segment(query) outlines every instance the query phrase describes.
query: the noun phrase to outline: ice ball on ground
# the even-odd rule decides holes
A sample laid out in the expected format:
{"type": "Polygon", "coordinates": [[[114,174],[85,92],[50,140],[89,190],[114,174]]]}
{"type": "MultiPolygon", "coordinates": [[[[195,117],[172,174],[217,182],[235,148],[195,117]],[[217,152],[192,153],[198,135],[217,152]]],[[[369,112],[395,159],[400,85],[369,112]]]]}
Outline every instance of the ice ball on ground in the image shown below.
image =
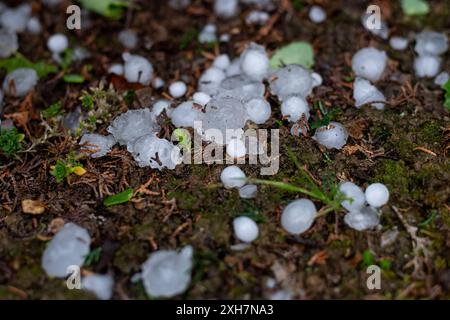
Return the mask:
{"type": "Polygon", "coordinates": [[[240,58],[236,58],[232,60],[231,63],[224,73],[226,73],[226,77],[232,77],[241,74],[240,58]]]}
{"type": "Polygon", "coordinates": [[[364,28],[371,33],[385,40],[388,39],[389,35],[389,29],[387,23],[384,21],[379,21],[380,25],[376,25],[375,26],[373,17],[374,17],[372,13],[366,13],[361,17],[361,21],[362,23],[364,28]]]}
{"type": "Polygon", "coordinates": [[[253,79],[258,80],[262,80],[267,75],[269,68],[269,59],[265,50],[263,46],[257,44],[252,42],[244,51],[241,55],[240,60],[241,66],[241,70],[248,76],[253,79]]]}
{"type": "Polygon", "coordinates": [[[246,176],[244,172],[237,166],[233,165],[234,166],[229,166],[225,168],[222,172],[220,177],[221,181],[226,189],[236,188],[240,188],[244,186],[246,182],[246,176]]]}
{"type": "Polygon", "coordinates": [[[220,34],[219,41],[221,42],[225,42],[223,43],[229,42],[231,38],[230,34],[226,33],[225,33],[221,35],[220,34]]]}
{"type": "Polygon", "coordinates": [[[198,41],[201,43],[211,43],[217,41],[216,31],[217,29],[215,25],[211,24],[207,24],[201,31],[198,36],[198,41]]]}
{"type": "Polygon", "coordinates": [[[444,85],[450,80],[450,76],[448,72],[447,72],[444,71],[439,74],[438,74],[434,80],[434,83],[439,86],[443,86],[444,85]]]}
{"type": "Polygon", "coordinates": [[[263,98],[265,91],[265,87],[263,83],[259,81],[256,81],[245,75],[238,75],[230,77],[223,80],[220,85],[218,89],[218,95],[223,96],[227,96],[232,97],[244,102],[254,98],[263,98]]]}
{"type": "Polygon", "coordinates": [[[317,23],[321,23],[325,21],[326,19],[326,13],[323,8],[322,8],[319,6],[312,6],[309,11],[309,17],[312,22],[317,23]]]}
{"type": "Polygon", "coordinates": [[[271,114],[271,108],[269,103],[263,98],[255,98],[250,100],[245,103],[245,107],[247,112],[248,118],[256,124],[262,124],[264,123],[270,118],[271,114]]]}
{"type": "Polygon", "coordinates": [[[38,18],[36,17],[31,17],[27,23],[27,31],[34,35],[40,34],[42,30],[42,26],[38,18]]]}
{"type": "Polygon", "coordinates": [[[233,221],[233,227],[236,238],[244,242],[249,243],[253,241],[258,237],[259,231],[258,225],[257,225],[255,221],[245,216],[240,216],[242,217],[235,218],[233,221]]]}
{"type": "Polygon", "coordinates": [[[424,56],[419,56],[415,58],[414,63],[414,68],[416,75],[416,76],[421,77],[428,77],[427,78],[436,76],[439,73],[441,65],[441,58],[437,56],[429,55],[422,55],[424,56]]]}
{"type": "Polygon", "coordinates": [[[341,201],[341,205],[346,209],[350,211],[359,210],[365,205],[365,195],[361,188],[353,183],[348,181],[339,184],[339,190],[348,200],[341,201]]]}
{"type": "Polygon", "coordinates": [[[245,22],[246,20],[246,24],[250,25],[252,24],[263,25],[267,23],[270,18],[269,14],[267,12],[258,10],[252,10],[246,17],[245,22]]]}
{"type": "Polygon", "coordinates": [[[124,68],[122,64],[116,63],[117,64],[112,64],[108,69],[108,73],[111,74],[115,74],[121,76],[122,76],[124,72],[124,68]]]}
{"type": "Polygon", "coordinates": [[[385,104],[381,102],[386,100],[384,94],[380,91],[367,80],[357,77],[355,80],[353,88],[353,97],[355,100],[355,106],[358,108],[363,105],[371,103],[372,106],[379,110],[384,110],[385,104]]]}
{"type": "Polygon", "coordinates": [[[296,122],[302,118],[303,115],[307,121],[310,116],[310,109],[306,100],[299,96],[292,96],[287,99],[282,103],[281,108],[282,115],[287,118],[291,122],[296,122]]]}
{"type": "Polygon", "coordinates": [[[183,9],[190,5],[191,1],[192,0],[169,0],[169,5],[172,9],[179,10],[183,9]]]}
{"type": "Polygon", "coordinates": [[[72,265],[81,266],[89,252],[91,239],[87,230],[73,223],[67,223],[53,238],[48,244],[42,256],[42,267],[49,276],[63,278],[67,276],[67,268],[72,265]]]}
{"type": "Polygon", "coordinates": [[[235,159],[241,158],[245,156],[247,152],[245,144],[241,139],[237,138],[233,138],[227,143],[226,150],[226,154],[232,158],[235,159]]]}
{"type": "Polygon", "coordinates": [[[112,134],[117,142],[121,145],[125,145],[133,143],[136,139],[144,135],[159,131],[159,127],[153,120],[152,113],[147,109],[139,109],[137,110],[130,110],[120,115],[115,119],[113,121],[107,129],[108,132],[112,134]]]}
{"type": "Polygon", "coordinates": [[[196,92],[195,94],[194,92],[193,98],[192,96],[194,102],[202,106],[204,106],[211,100],[211,96],[206,93],[202,92],[196,92]]]}
{"type": "Polygon", "coordinates": [[[445,34],[432,31],[424,31],[416,35],[416,40],[415,51],[421,56],[435,55],[435,56],[444,54],[448,49],[448,40],[445,34]]]}
{"type": "Polygon", "coordinates": [[[2,28],[1,30],[0,28],[0,58],[7,58],[17,51],[19,47],[18,40],[16,33],[7,29],[2,28]]]}
{"type": "Polygon", "coordinates": [[[218,91],[218,89],[221,83],[225,78],[226,77],[224,71],[220,69],[215,67],[211,67],[204,72],[199,79],[198,84],[198,89],[201,91],[206,93],[210,95],[215,95],[218,91]]]}
{"type": "Polygon", "coordinates": [[[406,49],[409,43],[408,39],[404,37],[394,36],[390,38],[389,43],[391,47],[395,50],[402,51],[406,49]]]}
{"type": "Polygon", "coordinates": [[[351,211],[347,213],[344,217],[344,222],[350,227],[358,231],[362,231],[376,227],[379,223],[379,215],[377,211],[373,208],[369,206],[365,206],[359,210],[351,211]]]}
{"type": "Polygon", "coordinates": [[[215,0],[214,3],[214,13],[218,16],[224,18],[231,18],[237,15],[239,11],[239,4],[238,0],[215,0]]]}
{"type": "Polygon", "coordinates": [[[125,48],[132,49],[136,48],[138,44],[138,37],[136,31],[130,29],[127,29],[120,31],[118,35],[118,39],[119,41],[125,48]]]}
{"type": "Polygon", "coordinates": [[[125,62],[124,69],[124,75],[127,81],[133,83],[139,82],[144,85],[149,85],[152,78],[153,72],[153,67],[151,63],[145,58],[141,56],[137,55],[132,55],[128,53],[122,54],[125,62]]]}
{"type": "Polygon", "coordinates": [[[270,78],[270,89],[272,94],[277,96],[279,100],[283,100],[290,96],[294,95],[298,95],[303,97],[307,97],[311,92],[314,84],[314,80],[310,71],[303,67],[299,65],[289,65],[282,68],[276,70],[270,78]]]}
{"type": "Polygon", "coordinates": [[[192,101],[188,101],[179,105],[179,106],[172,110],[170,117],[172,122],[175,127],[194,127],[194,121],[201,121],[202,117],[202,113],[199,109],[195,107],[194,103],[192,101]]]}
{"type": "Polygon", "coordinates": [[[226,54],[222,54],[215,58],[215,59],[213,63],[213,67],[215,67],[225,71],[230,65],[231,63],[229,56],[226,54]]]}
{"type": "Polygon", "coordinates": [[[300,234],[306,231],[310,228],[313,223],[316,216],[317,211],[315,205],[311,200],[307,199],[300,199],[292,202],[284,209],[281,218],[281,224],[284,229],[288,232],[292,234],[300,234]]]}
{"type": "Polygon", "coordinates": [[[358,76],[374,82],[380,79],[385,69],[387,61],[387,57],[385,52],[374,48],[368,47],[370,48],[364,48],[360,50],[353,56],[352,61],[352,68],[356,76],[358,76]]]}
{"type": "Polygon", "coordinates": [[[112,276],[110,275],[90,274],[82,277],[81,284],[81,289],[89,291],[95,294],[98,299],[103,300],[110,300],[113,294],[114,280],[112,276]]]}
{"type": "Polygon", "coordinates": [[[316,87],[322,85],[323,81],[323,79],[321,75],[318,73],[314,72],[311,74],[313,81],[313,87],[316,87]]]}
{"type": "Polygon", "coordinates": [[[165,84],[164,80],[163,79],[159,77],[155,77],[152,81],[152,84],[153,88],[158,89],[162,88],[165,84]]]}
{"type": "Polygon", "coordinates": [[[346,144],[348,136],[348,132],[343,125],[337,122],[330,122],[330,124],[326,126],[323,126],[317,129],[313,138],[315,140],[321,145],[329,149],[335,148],[340,149],[346,144]]]}
{"type": "Polygon", "coordinates": [[[374,183],[370,185],[369,185],[365,191],[365,197],[368,204],[373,207],[377,208],[387,204],[387,203],[389,199],[389,191],[387,187],[383,184],[381,183],[374,183]]]}
{"type": "Polygon", "coordinates": [[[244,186],[239,189],[239,194],[240,198],[246,199],[250,199],[256,197],[257,193],[257,186],[253,184],[249,184],[244,186]]]}
{"type": "Polygon", "coordinates": [[[187,288],[191,280],[191,272],[193,261],[193,248],[190,246],[185,246],[179,253],[174,250],[160,250],[151,254],[149,258],[142,264],[142,280],[147,294],[152,297],[172,297],[185,291],[187,288]]]}
{"type": "Polygon", "coordinates": [[[88,151],[92,158],[96,158],[104,156],[109,152],[110,152],[112,147],[116,142],[112,135],[105,136],[98,134],[84,134],[81,139],[79,143],[81,145],[85,145],[80,149],[83,151],[88,151]]]}
{"type": "Polygon", "coordinates": [[[8,8],[4,10],[0,13],[0,24],[5,28],[10,30],[10,31],[19,33],[25,31],[28,22],[31,15],[32,9],[30,4],[23,4],[19,6],[14,8],[8,8]]]}
{"type": "Polygon", "coordinates": [[[154,169],[162,170],[164,167],[173,170],[182,160],[181,151],[179,147],[174,145],[169,141],[165,139],[160,139],[153,134],[149,134],[141,137],[136,140],[131,147],[127,150],[132,153],[133,157],[140,167],[144,167],[149,166],[154,169]]]}
{"type": "Polygon", "coordinates": [[[63,34],[55,34],[51,36],[50,36],[47,42],[47,46],[52,53],[56,53],[57,54],[61,53],[67,49],[69,45],[68,37],[63,34]]]}
{"type": "Polygon", "coordinates": [[[91,57],[91,53],[85,48],[83,47],[77,46],[73,49],[72,53],[72,57],[73,61],[82,61],[86,59],[91,57]]]}
{"type": "Polygon", "coordinates": [[[5,77],[3,85],[3,89],[6,94],[18,97],[22,97],[28,94],[34,88],[38,81],[38,76],[35,70],[30,68],[18,68],[10,73],[5,77]]]}
{"type": "Polygon", "coordinates": [[[187,87],[185,83],[181,81],[176,81],[169,86],[169,92],[171,96],[175,98],[179,98],[185,95],[186,91],[187,91],[187,87]]]}
{"type": "Polygon", "coordinates": [[[167,115],[169,116],[171,115],[171,111],[170,108],[171,104],[170,101],[164,99],[160,99],[153,104],[152,109],[152,114],[153,118],[159,117],[158,116],[165,110],[167,115]]]}

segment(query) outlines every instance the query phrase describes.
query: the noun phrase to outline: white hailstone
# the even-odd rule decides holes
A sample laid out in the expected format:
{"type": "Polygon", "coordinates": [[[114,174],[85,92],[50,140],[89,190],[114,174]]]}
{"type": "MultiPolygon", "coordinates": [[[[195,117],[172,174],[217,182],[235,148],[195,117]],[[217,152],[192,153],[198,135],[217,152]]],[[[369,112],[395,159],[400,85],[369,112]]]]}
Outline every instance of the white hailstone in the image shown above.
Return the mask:
{"type": "Polygon", "coordinates": [[[253,184],[249,184],[244,186],[239,189],[239,196],[244,199],[250,199],[256,197],[257,193],[257,186],[253,184]]]}
{"type": "Polygon", "coordinates": [[[30,68],[19,68],[6,75],[3,84],[3,89],[6,94],[18,97],[22,97],[29,93],[34,87],[38,81],[38,76],[35,70],[30,68]]]}
{"type": "Polygon", "coordinates": [[[91,239],[87,230],[73,223],[66,223],[48,244],[42,256],[41,264],[48,276],[62,278],[67,277],[67,268],[72,265],[81,266],[90,250],[90,245],[91,239]]]}
{"type": "Polygon", "coordinates": [[[1,30],[0,28],[0,58],[7,58],[17,51],[19,47],[17,34],[14,32],[7,29],[2,28],[1,30]]]}
{"type": "Polygon", "coordinates": [[[226,154],[232,158],[241,158],[245,156],[247,152],[245,144],[241,139],[235,138],[231,138],[226,147],[226,154]]]}
{"type": "Polygon", "coordinates": [[[249,101],[254,98],[263,98],[265,91],[265,87],[263,83],[259,81],[251,79],[251,78],[245,75],[238,75],[230,77],[223,80],[220,85],[218,89],[218,96],[226,96],[233,97],[243,102],[249,101]]]}
{"type": "Polygon", "coordinates": [[[281,111],[283,116],[287,118],[290,122],[296,122],[304,116],[308,120],[310,116],[310,109],[306,100],[300,96],[291,96],[284,101],[281,105],[281,111]]]}
{"type": "Polygon", "coordinates": [[[209,43],[217,41],[216,30],[217,30],[215,25],[211,24],[207,24],[201,31],[198,36],[198,41],[201,43],[209,43]]]}
{"type": "Polygon", "coordinates": [[[31,17],[27,23],[27,31],[34,35],[40,34],[42,30],[42,26],[38,18],[36,17],[31,17]]]}
{"type": "Polygon", "coordinates": [[[118,37],[119,42],[126,48],[129,49],[134,49],[137,47],[138,43],[138,37],[136,31],[130,29],[126,29],[119,32],[118,37]]]}
{"type": "Polygon", "coordinates": [[[419,56],[415,58],[414,63],[414,69],[417,77],[425,77],[429,78],[434,77],[439,73],[441,65],[441,58],[437,56],[427,55],[422,55],[424,56],[419,56]]]}
{"type": "Polygon", "coordinates": [[[14,8],[7,8],[1,12],[0,17],[0,24],[5,28],[10,30],[10,31],[19,33],[25,31],[29,19],[31,15],[32,9],[30,4],[23,4],[19,6],[14,8]]]}
{"type": "Polygon", "coordinates": [[[310,8],[309,15],[310,20],[314,23],[321,23],[325,21],[327,16],[326,15],[326,11],[325,13],[324,9],[319,6],[318,6],[315,5],[310,8]]]}
{"type": "Polygon", "coordinates": [[[263,46],[257,44],[252,42],[243,52],[240,57],[240,62],[242,71],[251,78],[257,80],[262,80],[267,75],[269,68],[269,59],[265,50],[263,46]]]}
{"type": "Polygon", "coordinates": [[[270,118],[271,114],[271,107],[269,103],[263,98],[254,98],[245,103],[245,107],[249,118],[252,121],[256,124],[262,124],[264,123],[270,118]]]}
{"type": "Polygon", "coordinates": [[[111,74],[115,74],[121,76],[123,75],[124,71],[124,66],[122,64],[116,63],[114,64],[112,64],[108,69],[108,73],[111,74]]]}
{"type": "Polygon", "coordinates": [[[370,185],[369,185],[365,191],[365,196],[367,203],[371,206],[376,208],[380,207],[384,205],[388,202],[389,198],[389,191],[387,187],[383,184],[381,183],[374,183],[370,185]]]}
{"type": "Polygon", "coordinates": [[[242,74],[241,73],[240,59],[238,58],[236,58],[232,60],[230,66],[226,69],[225,74],[226,72],[226,77],[230,77],[238,75],[242,74]]]}
{"type": "Polygon", "coordinates": [[[394,36],[390,38],[389,43],[391,47],[395,50],[402,51],[406,49],[409,43],[409,40],[406,38],[404,37],[394,36]]]}
{"type": "Polygon", "coordinates": [[[98,299],[103,300],[110,300],[113,294],[114,280],[112,276],[110,275],[90,274],[82,277],[81,284],[81,289],[89,291],[95,294],[98,299]]]}
{"type": "Polygon", "coordinates": [[[252,10],[246,17],[245,22],[246,20],[246,24],[250,25],[254,24],[259,25],[265,25],[268,21],[270,17],[268,13],[264,11],[256,10],[252,10]]]}
{"type": "Polygon", "coordinates": [[[193,263],[193,248],[190,246],[186,246],[179,252],[172,250],[160,250],[151,254],[149,258],[142,264],[142,280],[147,294],[152,297],[165,297],[169,298],[184,292],[187,288],[191,280],[191,271],[193,263]]]}
{"type": "Polygon", "coordinates": [[[200,78],[198,82],[198,89],[201,91],[206,93],[210,95],[215,95],[218,91],[218,87],[219,87],[221,83],[225,78],[226,77],[224,71],[220,69],[215,67],[211,67],[204,71],[200,78]]]}
{"type": "Polygon", "coordinates": [[[350,211],[360,210],[365,204],[365,195],[362,189],[358,186],[351,182],[346,181],[339,185],[339,190],[345,197],[350,200],[345,200],[340,203],[346,209],[350,211]]]}
{"type": "Polygon", "coordinates": [[[214,3],[214,11],[217,16],[224,18],[231,18],[237,15],[239,11],[239,4],[238,0],[215,0],[214,3]]]}
{"type": "Polygon", "coordinates": [[[385,40],[388,39],[389,35],[389,29],[387,23],[384,21],[380,21],[380,25],[375,24],[375,19],[373,19],[373,14],[369,13],[365,13],[361,18],[361,21],[365,29],[375,35],[385,40]]]}
{"type": "Polygon", "coordinates": [[[204,106],[211,100],[211,96],[206,93],[199,91],[200,92],[195,92],[192,98],[194,102],[202,106],[204,106]]]}
{"type": "Polygon", "coordinates": [[[229,56],[226,54],[222,54],[215,58],[215,59],[213,63],[213,67],[215,67],[225,71],[230,65],[231,64],[229,56]]]}
{"type": "Polygon", "coordinates": [[[312,74],[309,70],[299,65],[292,64],[276,70],[270,78],[270,89],[272,94],[277,96],[280,101],[281,101],[293,95],[298,95],[304,97],[308,96],[311,92],[313,87],[314,81],[312,74]]]}
{"type": "Polygon", "coordinates": [[[352,61],[352,68],[356,76],[359,76],[366,79],[374,82],[380,79],[383,73],[386,66],[387,60],[386,53],[375,48],[368,47],[361,49],[353,56],[352,61]]]}
{"type": "Polygon", "coordinates": [[[164,80],[163,79],[159,77],[155,77],[152,81],[152,85],[154,89],[158,89],[162,88],[165,84],[164,80]]]}
{"type": "Polygon", "coordinates": [[[233,227],[236,238],[244,242],[249,243],[253,241],[258,237],[259,231],[258,225],[257,225],[255,221],[245,216],[240,216],[242,217],[238,217],[233,220],[233,227]]]}
{"type": "Polygon", "coordinates": [[[169,5],[172,9],[179,10],[186,8],[191,2],[191,0],[170,0],[169,3],[169,5]]]}
{"type": "Polygon", "coordinates": [[[219,41],[221,42],[225,42],[223,43],[229,42],[231,38],[230,34],[226,33],[221,35],[220,34],[219,41]]]}
{"type": "Polygon", "coordinates": [[[380,101],[386,101],[384,94],[380,91],[367,80],[357,77],[355,80],[353,88],[353,97],[355,100],[355,106],[358,108],[363,105],[371,103],[371,107],[372,106],[379,110],[383,110],[386,105],[380,101]]]}
{"type": "Polygon", "coordinates": [[[157,123],[154,122],[152,114],[149,109],[139,109],[137,110],[130,110],[122,114],[115,118],[107,129],[108,132],[112,134],[117,142],[121,145],[131,145],[138,138],[145,135],[157,132],[159,131],[159,127],[157,123]]]}
{"type": "Polygon", "coordinates": [[[85,48],[78,46],[73,49],[72,56],[73,61],[82,61],[86,59],[91,57],[91,53],[85,48]]]}
{"type": "Polygon", "coordinates": [[[350,227],[358,231],[361,231],[374,228],[379,224],[379,213],[373,208],[369,206],[365,206],[359,210],[351,211],[347,213],[344,217],[344,222],[350,227]]]}
{"type": "Polygon", "coordinates": [[[81,145],[85,145],[80,149],[83,151],[88,151],[89,155],[93,158],[103,157],[109,152],[110,152],[112,147],[116,142],[112,135],[105,136],[98,134],[84,134],[81,139],[79,143],[81,145]]]}
{"type": "Polygon", "coordinates": [[[153,104],[152,109],[152,114],[154,118],[158,117],[165,109],[166,111],[166,113],[169,117],[171,113],[170,107],[171,105],[171,102],[167,100],[164,99],[160,99],[153,104]]]}
{"type": "Polygon", "coordinates": [[[233,165],[234,166],[229,166],[225,168],[222,172],[220,176],[221,181],[226,189],[237,188],[239,188],[243,187],[246,183],[246,176],[244,172],[237,166],[233,165]]]}
{"type": "Polygon", "coordinates": [[[277,291],[271,294],[270,293],[269,299],[272,300],[278,301],[281,300],[292,300],[294,293],[289,289],[280,289],[282,290],[277,290],[277,291]]]}
{"type": "Polygon", "coordinates": [[[202,117],[202,112],[195,107],[193,101],[188,101],[181,104],[176,108],[171,111],[170,117],[172,122],[175,127],[194,127],[194,121],[201,121],[202,117]]]}
{"type": "Polygon", "coordinates": [[[330,149],[332,148],[341,149],[346,143],[348,137],[348,133],[344,126],[337,122],[330,122],[330,124],[326,126],[321,127],[317,129],[313,138],[315,140],[320,144],[330,149]]]}
{"type": "Polygon", "coordinates": [[[124,76],[128,82],[134,83],[138,82],[144,85],[148,85],[152,79],[153,71],[153,67],[151,63],[145,58],[141,56],[137,55],[132,55],[128,53],[123,53],[123,60],[125,61],[124,70],[124,76]]]}
{"type": "Polygon", "coordinates": [[[59,54],[63,52],[68,48],[69,44],[68,37],[63,34],[55,34],[51,36],[50,36],[47,42],[47,46],[52,53],[54,53],[59,54]]]}
{"type": "Polygon", "coordinates": [[[444,71],[439,74],[438,74],[434,80],[434,83],[439,86],[443,86],[444,85],[450,80],[450,76],[448,72],[444,71]]]}
{"type": "Polygon", "coordinates": [[[185,83],[181,81],[176,81],[169,86],[169,92],[172,97],[177,98],[184,96],[187,91],[187,87],[185,83]]]}
{"type": "Polygon", "coordinates": [[[316,216],[317,211],[315,205],[311,200],[303,198],[292,202],[283,210],[281,217],[281,224],[284,229],[288,232],[292,234],[300,234],[306,231],[310,228],[313,223],[316,216]]]}
{"type": "Polygon", "coordinates": [[[424,31],[416,35],[416,41],[415,50],[420,56],[431,55],[441,55],[445,53],[448,49],[448,41],[447,37],[444,33],[440,33],[431,31],[424,31]]]}
{"type": "Polygon", "coordinates": [[[174,145],[169,141],[165,139],[161,139],[155,136],[155,134],[147,134],[135,140],[131,147],[127,147],[128,151],[132,153],[133,157],[140,167],[145,167],[149,166],[154,169],[162,170],[163,168],[167,168],[173,170],[182,160],[180,147],[174,145]]]}
{"type": "Polygon", "coordinates": [[[311,74],[313,81],[313,87],[316,87],[322,85],[323,81],[323,79],[321,75],[318,73],[314,72],[311,74]]]}

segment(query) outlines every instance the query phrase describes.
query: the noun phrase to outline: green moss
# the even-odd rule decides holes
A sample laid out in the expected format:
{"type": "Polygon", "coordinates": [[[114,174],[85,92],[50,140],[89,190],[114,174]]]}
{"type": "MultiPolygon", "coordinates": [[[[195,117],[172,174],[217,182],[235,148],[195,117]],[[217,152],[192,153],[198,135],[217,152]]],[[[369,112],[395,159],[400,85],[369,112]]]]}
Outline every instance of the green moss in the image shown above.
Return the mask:
{"type": "Polygon", "coordinates": [[[133,243],[128,243],[121,246],[117,251],[114,258],[114,265],[122,271],[122,272],[127,273],[136,272],[140,268],[140,264],[144,261],[147,256],[148,252],[144,246],[137,242],[131,242],[133,243]]]}
{"type": "Polygon", "coordinates": [[[427,143],[432,144],[436,143],[440,144],[441,143],[443,138],[441,129],[440,125],[436,122],[431,120],[423,123],[420,129],[420,133],[419,133],[421,140],[427,143]]]}
{"type": "Polygon", "coordinates": [[[375,176],[372,182],[380,182],[386,184],[392,192],[399,193],[399,194],[408,193],[409,178],[408,177],[408,169],[403,160],[396,161],[391,159],[387,159],[379,162],[376,168],[375,172],[375,176]]]}

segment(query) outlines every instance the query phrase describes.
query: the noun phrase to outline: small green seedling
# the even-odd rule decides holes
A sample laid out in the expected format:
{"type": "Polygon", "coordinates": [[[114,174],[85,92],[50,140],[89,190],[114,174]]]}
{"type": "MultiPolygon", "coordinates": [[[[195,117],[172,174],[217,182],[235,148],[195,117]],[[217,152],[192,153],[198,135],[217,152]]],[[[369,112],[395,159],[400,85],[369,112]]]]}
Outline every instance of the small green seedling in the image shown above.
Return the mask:
{"type": "Polygon", "coordinates": [[[86,267],[92,266],[93,265],[97,263],[100,259],[102,251],[102,249],[103,248],[99,247],[90,252],[85,258],[84,264],[82,264],[86,267]]]}
{"type": "Polygon", "coordinates": [[[92,11],[96,13],[104,16],[110,19],[116,20],[120,19],[123,15],[126,9],[130,4],[130,2],[123,0],[77,0],[82,4],[85,9],[92,11]]]}
{"type": "Polygon", "coordinates": [[[191,149],[191,144],[192,144],[189,132],[187,130],[179,128],[176,128],[173,133],[177,142],[179,142],[179,146],[181,146],[183,150],[187,151],[191,149]]]}
{"type": "Polygon", "coordinates": [[[117,194],[105,198],[103,204],[107,207],[116,205],[128,202],[133,196],[133,190],[134,189],[130,188],[126,190],[117,194]]]}
{"type": "Polygon", "coordinates": [[[450,80],[445,84],[444,83],[443,88],[445,92],[445,98],[444,105],[449,112],[450,110],[450,80]]]}
{"type": "Polygon", "coordinates": [[[0,68],[4,68],[9,73],[19,68],[29,68],[34,69],[39,77],[40,78],[46,77],[49,73],[55,73],[59,70],[56,66],[42,62],[33,63],[20,54],[18,53],[13,56],[9,58],[0,60],[0,68]]]}
{"type": "Polygon", "coordinates": [[[0,150],[2,154],[9,158],[13,156],[22,149],[21,141],[22,142],[25,136],[24,134],[18,132],[15,127],[11,129],[0,129],[0,150]]]}
{"type": "Polygon", "coordinates": [[[47,108],[43,110],[41,114],[43,119],[48,120],[57,116],[61,113],[62,105],[61,101],[57,101],[59,102],[54,103],[50,106],[47,108]]]}
{"type": "Polygon", "coordinates": [[[81,164],[74,159],[74,157],[70,156],[65,160],[57,160],[56,164],[53,166],[51,168],[50,174],[53,175],[56,179],[57,183],[59,183],[65,180],[66,179],[73,173],[79,176],[83,175],[87,172],[86,171],[81,164]]]}

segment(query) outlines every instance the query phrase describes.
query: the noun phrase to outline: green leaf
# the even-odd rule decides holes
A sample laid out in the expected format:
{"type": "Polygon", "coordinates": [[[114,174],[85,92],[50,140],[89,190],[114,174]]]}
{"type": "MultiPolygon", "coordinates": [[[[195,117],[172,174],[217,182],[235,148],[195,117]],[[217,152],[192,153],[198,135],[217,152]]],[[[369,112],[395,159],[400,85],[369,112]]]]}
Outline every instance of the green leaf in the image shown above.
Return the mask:
{"type": "Polygon", "coordinates": [[[95,12],[108,18],[116,20],[121,18],[123,16],[125,9],[131,4],[127,1],[123,0],[77,0],[82,4],[85,9],[95,12]]]}
{"type": "Polygon", "coordinates": [[[107,207],[128,202],[132,197],[133,195],[133,189],[131,188],[128,189],[115,195],[110,196],[105,199],[103,203],[107,207]]]}
{"type": "Polygon", "coordinates": [[[10,157],[22,149],[21,142],[23,140],[24,136],[23,134],[17,132],[17,130],[14,126],[12,129],[6,129],[8,130],[1,129],[0,132],[0,153],[4,154],[5,156],[10,157]]]}
{"type": "Polygon", "coordinates": [[[61,160],[57,160],[57,162],[53,168],[50,173],[52,175],[56,178],[57,183],[60,183],[70,175],[71,171],[69,166],[67,166],[65,162],[61,160]]]}
{"type": "Polygon", "coordinates": [[[84,77],[78,74],[66,74],[68,75],[64,75],[63,80],[67,83],[71,83],[80,84],[84,82],[85,81],[84,77]]]}
{"type": "Polygon", "coordinates": [[[429,4],[425,1],[427,0],[401,0],[401,6],[404,13],[409,16],[420,15],[425,15],[429,13],[430,9],[429,4]]]}
{"type": "Polygon", "coordinates": [[[444,106],[446,107],[449,112],[450,112],[450,80],[445,84],[444,83],[443,88],[446,93],[445,96],[444,106]]]}
{"type": "Polygon", "coordinates": [[[273,68],[278,68],[284,65],[294,64],[298,64],[303,66],[309,69],[314,65],[314,54],[312,46],[306,42],[298,41],[300,42],[294,42],[277,50],[276,50],[274,54],[270,60],[270,66],[273,68]]]}
{"type": "Polygon", "coordinates": [[[92,265],[97,263],[100,259],[102,250],[102,247],[98,247],[90,252],[85,258],[85,260],[83,266],[88,267],[92,265]]]}
{"type": "Polygon", "coordinates": [[[62,107],[62,103],[59,101],[58,101],[42,111],[42,116],[44,119],[48,119],[52,118],[56,116],[60,113],[62,107]]]}
{"type": "Polygon", "coordinates": [[[0,68],[4,68],[9,73],[19,68],[30,68],[34,69],[40,78],[44,77],[51,73],[55,73],[59,70],[56,66],[42,62],[33,63],[21,55],[17,55],[6,59],[0,59],[0,68]]]}
{"type": "Polygon", "coordinates": [[[375,257],[373,255],[370,250],[365,250],[362,255],[362,261],[365,266],[367,266],[374,265],[376,261],[375,262],[375,257]]]}

